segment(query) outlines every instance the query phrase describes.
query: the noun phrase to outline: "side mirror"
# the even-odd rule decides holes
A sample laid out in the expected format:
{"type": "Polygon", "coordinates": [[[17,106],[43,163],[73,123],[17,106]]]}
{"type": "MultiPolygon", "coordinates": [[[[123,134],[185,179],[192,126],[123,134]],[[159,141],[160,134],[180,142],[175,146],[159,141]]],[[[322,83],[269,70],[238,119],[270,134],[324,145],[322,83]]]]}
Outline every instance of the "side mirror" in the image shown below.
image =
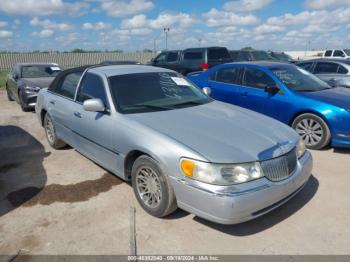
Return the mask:
{"type": "Polygon", "coordinates": [[[281,90],[276,86],[266,86],[264,90],[266,90],[264,91],[271,94],[275,94],[279,92],[281,90]]]}
{"type": "Polygon", "coordinates": [[[105,106],[102,101],[101,99],[87,99],[89,100],[85,100],[83,104],[83,107],[85,111],[98,112],[105,112],[106,110],[105,106]]]}
{"type": "Polygon", "coordinates": [[[203,93],[207,95],[208,96],[212,95],[211,94],[211,90],[212,91],[210,87],[206,87],[202,88],[203,93]]]}

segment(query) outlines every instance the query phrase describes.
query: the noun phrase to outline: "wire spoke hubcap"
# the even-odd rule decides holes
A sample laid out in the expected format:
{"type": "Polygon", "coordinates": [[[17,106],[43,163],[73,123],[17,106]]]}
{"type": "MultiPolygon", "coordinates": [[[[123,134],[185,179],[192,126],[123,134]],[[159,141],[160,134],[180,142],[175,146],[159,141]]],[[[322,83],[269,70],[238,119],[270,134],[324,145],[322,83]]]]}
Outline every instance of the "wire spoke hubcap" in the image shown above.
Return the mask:
{"type": "Polygon", "coordinates": [[[53,143],[55,138],[54,131],[53,123],[52,122],[50,118],[48,118],[46,122],[46,126],[45,130],[46,130],[47,137],[50,143],[53,143]]]}
{"type": "Polygon", "coordinates": [[[324,133],[324,131],[322,127],[318,122],[313,119],[307,118],[309,119],[304,119],[299,122],[296,126],[296,131],[301,137],[304,141],[307,146],[313,146],[317,144],[322,140],[324,133]]]}
{"type": "Polygon", "coordinates": [[[137,191],[139,196],[142,200],[145,205],[152,208],[155,208],[159,206],[161,202],[162,198],[162,189],[159,177],[158,175],[152,168],[148,167],[142,167],[138,169],[136,176],[136,183],[137,191]]]}

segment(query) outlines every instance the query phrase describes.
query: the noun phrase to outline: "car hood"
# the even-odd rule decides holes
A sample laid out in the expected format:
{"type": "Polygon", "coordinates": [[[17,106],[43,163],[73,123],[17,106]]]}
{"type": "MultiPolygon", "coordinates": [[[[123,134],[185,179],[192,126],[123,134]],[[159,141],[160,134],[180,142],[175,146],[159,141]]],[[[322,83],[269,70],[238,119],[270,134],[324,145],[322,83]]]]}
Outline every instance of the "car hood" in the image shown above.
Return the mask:
{"type": "Polygon", "coordinates": [[[43,77],[39,78],[22,78],[21,80],[24,85],[34,87],[46,88],[49,87],[49,86],[54,79],[54,77],[43,77]]]}
{"type": "Polygon", "coordinates": [[[340,107],[346,109],[350,109],[350,88],[338,87],[334,88],[333,88],[315,92],[309,92],[299,93],[305,96],[311,98],[316,99],[320,101],[328,103],[332,105],[340,107]]]}
{"type": "Polygon", "coordinates": [[[288,152],[293,148],[298,140],[298,135],[289,127],[273,119],[246,109],[216,101],[207,104],[191,107],[173,110],[148,113],[130,114],[130,118],[146,126],[171,138],[193,150],[209,161],[217,163],[240,163],[254,161],[264,160],[279,156],[288,152]]]}

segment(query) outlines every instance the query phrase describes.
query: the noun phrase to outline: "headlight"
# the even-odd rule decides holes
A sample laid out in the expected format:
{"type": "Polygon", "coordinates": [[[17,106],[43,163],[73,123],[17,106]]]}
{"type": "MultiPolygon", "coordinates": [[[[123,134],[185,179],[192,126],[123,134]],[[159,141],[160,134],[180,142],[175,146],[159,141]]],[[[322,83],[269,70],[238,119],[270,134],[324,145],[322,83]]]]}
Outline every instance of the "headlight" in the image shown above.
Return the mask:
{"type": "Polygon", "coordinates": [[[26,86],[24,87],[25,91],[32,92],[38,92],[40,89],[40,87],[36,87],[26,86]]]}
{"type": "Polygon", "coordinates": [[[303,139],[300,138],[298,142],[296,150],[297,150],[297,155],[298,159],[302,157],[304,154],[306,150],[306,147],[304,142],[303,139]]]}
{"type": "Polygon", "coordinates": [[[227,185],[238,184],[246,182],[260,178],[264,176],[261,168],[258,162],[247,163],[241,164],[216,164],[193,160],[182,158],[180,164],[182,171],[184,175],[190,178],[203,182],[211,184],[220,185],[227,185]]]}

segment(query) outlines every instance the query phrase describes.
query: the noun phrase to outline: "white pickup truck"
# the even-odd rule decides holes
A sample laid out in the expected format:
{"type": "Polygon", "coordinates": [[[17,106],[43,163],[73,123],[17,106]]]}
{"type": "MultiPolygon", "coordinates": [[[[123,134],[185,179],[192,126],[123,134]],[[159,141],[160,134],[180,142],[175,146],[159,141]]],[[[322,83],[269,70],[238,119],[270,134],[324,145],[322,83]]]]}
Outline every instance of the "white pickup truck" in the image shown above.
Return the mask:
{"type": "Polygon", "coordinates": [[[322,56],[324,58],[329,58],[346,59],[350,59],[350,49],[329,49],[324,52],[322,56]]]}

